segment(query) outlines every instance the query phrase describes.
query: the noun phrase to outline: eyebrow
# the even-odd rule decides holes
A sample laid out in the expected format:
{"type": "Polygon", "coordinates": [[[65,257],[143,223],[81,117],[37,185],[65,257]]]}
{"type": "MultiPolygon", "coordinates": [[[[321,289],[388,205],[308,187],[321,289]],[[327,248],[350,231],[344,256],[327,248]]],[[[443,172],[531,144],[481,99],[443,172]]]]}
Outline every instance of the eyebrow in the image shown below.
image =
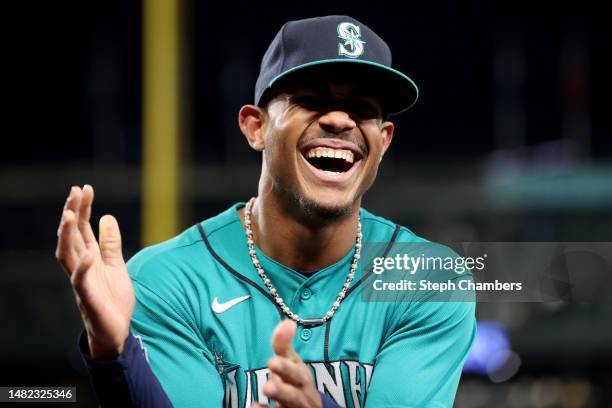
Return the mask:
{"type": "MultiPolygon", "coordinates": [[[[362,94],[357,92],[362,91],[362,88],[357,88],[340,98],[333,98],[343,104],[350,103],[351,99],[358,103],[365,103],[375,110],[378,116],[380,114],[380,119],[384,120],[387,115],[378,97],[377,97],[372,94],[362,94]],[[370,98],[374,99],[373,101],[367,99],[355,100],[355,98],[370,98]]],[[[312,87],[308,86],[303,86],[291,91],[290,98],[297,101],[300,97],[306,97],[309,95],[304,95],[296,94],[296,91],[314,91],[319,96],[332,98],[331,92],[330,87],[319,84],[312,87]]]]}
{"type": "MultiPolygon", "coordinates": [[[[324,96],[332,96],[332,90],[327,84],[317,81],[313,81],[311,82],[305,82],[300,84],[296,83],[291,88],[291,92],[297,92],[301,90],[309,90],[314,91],[324,96]]],[[[374,92],[368,93],[366,89],[362,87],[356,86],[347,93],[346,98],[357,97],[371,97],[376,98],[374,92]]]]}

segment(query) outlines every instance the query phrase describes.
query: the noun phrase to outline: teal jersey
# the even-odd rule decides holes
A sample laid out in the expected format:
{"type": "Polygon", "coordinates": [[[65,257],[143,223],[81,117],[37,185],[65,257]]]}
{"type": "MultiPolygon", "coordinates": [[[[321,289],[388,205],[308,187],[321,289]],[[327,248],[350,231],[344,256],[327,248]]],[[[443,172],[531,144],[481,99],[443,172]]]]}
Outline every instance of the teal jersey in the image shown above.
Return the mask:
{"type": "MultiPolygon", "coordinates": [[[[245,231],[236,212],[245,203],[238,203],[222,213],[190,228],[171,240],[143,249],[127,263],[133,282],[137,299],[131,327],[132,333],[140,338],[153,371],[175,407],[249,407],[252,402],[268,403],[262,387],[269,377],[267,362],[273,355],[270,338],[274,328],[284,317],[257,273],[248,251],[245,231]]],[[[316,387],[344,407],[452,407],[463,363],[475,337],[475,304],[471,302],[365,302],[360,295],[366,271],[359,268],[349,290],[332,319],[317,327],[298,327],[293,346],[311,370],[316,387]]],[[[261,265],[290,309],[303,318],[323,317],[334,302],[346,279],[354,253],[354,248],[339,261],[308,277],[273,260],[256,248],[261,265]]],[[[363,242],[426,242],[409,230],[361,209],[363,242]]]]}

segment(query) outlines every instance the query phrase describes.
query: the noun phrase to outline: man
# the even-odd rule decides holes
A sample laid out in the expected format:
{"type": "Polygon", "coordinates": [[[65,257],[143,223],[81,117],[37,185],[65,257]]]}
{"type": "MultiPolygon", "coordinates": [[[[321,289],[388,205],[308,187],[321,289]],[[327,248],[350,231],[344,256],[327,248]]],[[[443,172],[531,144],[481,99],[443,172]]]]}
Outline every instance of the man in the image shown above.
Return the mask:
{"type": "Polygon", "coordinates": [[[361,198],[375,180],[379,164],[393,137],[394,125],[385,117],[409,108],[417,99],[417,88],[407,76],[391,68],[391,53],[384,41],[363,24],[348,16],[330,16],[289,22],[282,27],[264,56],[255,91],[255,105],[244,105],[239,112],[239,126],[251,147],[262,153],[262,168],[257,197],[198,224],[169,241],[142,250],[126,266],[122,257],[119,227],[112,216],[101,217],[98,244],[89,223],[94,189],[73,187],[64,210],[58,234],[57,258],[70,276],[87,334],[82,338],[99,396],[113,386],[113,376],[99,373],[119,361],[120,373],[132,403],[155,406],[160,388],[177,407],[206,406],[247,407],[257,402],[265,406],[273,399],[281,407],[319,407],[331,403],[349,407],[451,407],[463,363],[475,335],[474,302],[364,302],[360,295],[371,274],[360,263],[362,247],[368,243],[426,242],[408,230],[361,209],[361,198]],[[133,335],[138,337],[155,377],[142,364],[133,335]]]}

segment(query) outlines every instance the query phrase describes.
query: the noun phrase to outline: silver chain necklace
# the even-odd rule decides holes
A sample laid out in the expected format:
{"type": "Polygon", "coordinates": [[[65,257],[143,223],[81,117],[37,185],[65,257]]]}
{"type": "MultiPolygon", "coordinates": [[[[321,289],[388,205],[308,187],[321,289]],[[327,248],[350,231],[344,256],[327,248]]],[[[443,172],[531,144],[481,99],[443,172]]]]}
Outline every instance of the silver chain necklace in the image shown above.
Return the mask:
{"type": "Polygon", "coordinates": [[[300,325],[309,326],[317,326],[324,323],[331,318],[339,307],[341,302],[345,297],[350,284],[354,277],[360,257],[362,236],[361,225],[360,218],[358,221],[358,226],[356,238],[355,251],[349,272],[342,288],[331,308],[322,318],[302,318],[293,312],[286,304],[263,270],[257,257],[254,247],[253,234],[251,224],[251,211],[255,198],[251,198],[247,203],[245,207],[245,226],[247,237],[247,243],[252,262],[262,280],[277,304],[286,316],[290,318],[300,325]]]}

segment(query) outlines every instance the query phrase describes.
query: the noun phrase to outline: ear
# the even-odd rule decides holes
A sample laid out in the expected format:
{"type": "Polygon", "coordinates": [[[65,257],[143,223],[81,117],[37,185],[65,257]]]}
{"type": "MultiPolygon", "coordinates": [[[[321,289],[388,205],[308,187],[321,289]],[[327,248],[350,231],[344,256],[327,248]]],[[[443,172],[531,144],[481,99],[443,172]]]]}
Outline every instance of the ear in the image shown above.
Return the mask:
{"type": "Polygon", "coordinates": [[[250,146],[257,151],[262,151],[264,148],[264,135],[265,123],[267,119],[267,114],[264,109],[254,105],[243,105],[239,112],[238,119],[240,129],[245,136],[250,146]]]}
{"type": "Polygon", "coordinates": [[[381,161],[384,154],[389,147],[393,138],[394,132],[394,124],[389,121],[384,121],[381,125],[382,149],[380,159],[381,161]]]}

